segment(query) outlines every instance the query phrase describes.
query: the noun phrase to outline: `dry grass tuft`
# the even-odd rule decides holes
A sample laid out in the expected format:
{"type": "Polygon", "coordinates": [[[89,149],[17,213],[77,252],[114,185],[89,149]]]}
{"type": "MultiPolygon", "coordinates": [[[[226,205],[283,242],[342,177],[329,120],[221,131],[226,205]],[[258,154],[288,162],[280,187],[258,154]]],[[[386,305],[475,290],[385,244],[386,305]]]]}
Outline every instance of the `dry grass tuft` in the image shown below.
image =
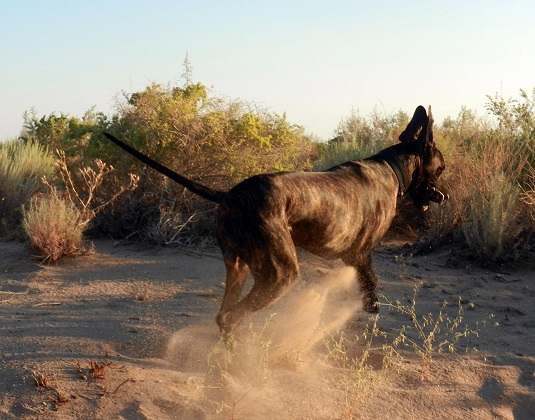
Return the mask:
{"type": "Polygon", "coordinates": [[[99,363],[94,361],[90,361],[90,368],[93,380],[94,379],[104,379],[106,378],[107,370],[112,366],[112,362],[99,363]]]}
{"type": "Polygon", "coordinates": [[[520,211],[519,201],[520,189],[513,180],[508,180],[504,175],[494,175],[488,179],[473,192],[472,200],[468,203],[466,217],[461,226],[466,241],[476,256],[485,260],[496,261],[507,258],[512,253],[514,245],[513,241],[519,234],[522,227],[517,224],[517,217],[520,211]]]}
{"type": "Polygon", "coordinates": [[[36,386],[38,390],[43,390],[49,388],[50,384],[49,383],[49,378],[44,374],[40,372],[32,372],[32,376],[34,380],[36,386]]]}
{"type": "Polygon", "coordinates": [[[522,194],[520,181],[529,165],[523,145],[509,141],[498,136],[479,139],[470,144],[458,146],[457,156],[453,159],[444,175],[446,187],[450,195],[450,200],[443,206],[432,208],[429,220],[430,228],[429,237],[431,241],[438,242],[445,237],[464,241],[468,246],[472,255],[485,261],[494,262],[515,258],[519,250],[518,238],[526,227],[523,215],[523,208],[530,197],[529,191],[522,194]]]}
{"type": "Polygon", "coordinates": [[[521,198],[522,202],[526,205],[530,215],[533,221],[535,221],[535,169],[533,166],[529,166],[528,171],[528,179],[526,187],[522,189],[521,198]]]}

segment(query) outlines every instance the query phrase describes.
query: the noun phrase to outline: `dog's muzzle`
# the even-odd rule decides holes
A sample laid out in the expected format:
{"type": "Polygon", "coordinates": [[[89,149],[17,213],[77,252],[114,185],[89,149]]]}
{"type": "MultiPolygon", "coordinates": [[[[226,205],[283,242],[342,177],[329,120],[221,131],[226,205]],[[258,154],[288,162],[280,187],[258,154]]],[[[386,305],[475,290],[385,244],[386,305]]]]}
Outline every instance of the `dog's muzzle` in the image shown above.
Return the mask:
{"type": "Polygon", "coordinates": [[[449,195],[446,193],[444,193],[434,187],[430,187],[428,191],[428,194],[429,200],[439,204],[443,204],[448,198],[449,200],[449,195]]]}
{"type": "MultiPolygon", "coordinates": [[[[449,200],[449,194],[446,193],[439,190],[435,187],[428,187],[426,192],[427,198],[429,201],[434,202],[440,205],[442,205],[448,198],[449,200]]],[[[426,211],[429,209],[429,205],[427,204],[428,205],[424,205],[420,208],[424,211],[426,211]]]]}

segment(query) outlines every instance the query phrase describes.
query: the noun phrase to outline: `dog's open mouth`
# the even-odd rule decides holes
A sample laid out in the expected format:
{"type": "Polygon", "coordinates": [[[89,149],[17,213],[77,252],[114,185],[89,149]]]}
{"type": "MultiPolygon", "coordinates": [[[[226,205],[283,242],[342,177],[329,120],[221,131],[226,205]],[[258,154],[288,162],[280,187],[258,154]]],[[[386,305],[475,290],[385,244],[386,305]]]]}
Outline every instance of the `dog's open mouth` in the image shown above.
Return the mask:
{"type": "Polygon", "coordinates": [[[439,190],[435,187],[428,187],[426,191],[426,199],[421,201],[417,207],[424,212],[428,210],[431,202],[437,203],[437,204],[441,205],[449,198],[448,194],[439,190]]]}
{"type": "Polygon", "coordinates": [[[441,205],[442,204],[448,199],[449,199],[449,195],[446,193],[439,190],[434,187],[430,187],[428,191],[428,196],[430,201],[437,203],[441,205]]]}

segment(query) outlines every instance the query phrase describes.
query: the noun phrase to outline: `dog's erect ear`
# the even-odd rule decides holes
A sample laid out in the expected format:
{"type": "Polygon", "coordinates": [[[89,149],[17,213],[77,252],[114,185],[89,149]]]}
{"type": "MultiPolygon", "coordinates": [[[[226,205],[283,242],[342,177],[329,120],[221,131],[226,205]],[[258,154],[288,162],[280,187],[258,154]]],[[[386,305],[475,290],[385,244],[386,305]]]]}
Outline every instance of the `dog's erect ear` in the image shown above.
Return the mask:
{"type": "Polygon", "coordinates": [[[424,107],[420,105],[417,107],[411,120],[404,131],[400,134],[399,139],[402,143],[409,143],[414,141],[418,139],[419,141],[423,131],[424,136],[426,135],[426,131],[428,119],[426,111],[424,107]]]}
{"type": "Polygon", "coordinates": [[[426,132],[425,142],[425,146],[426,148],[430,147],[434,145],[433,134],[433,126],[434,120],[431,109],[431,107],[429,104],[428,111],[428,122],[426,132]]]}

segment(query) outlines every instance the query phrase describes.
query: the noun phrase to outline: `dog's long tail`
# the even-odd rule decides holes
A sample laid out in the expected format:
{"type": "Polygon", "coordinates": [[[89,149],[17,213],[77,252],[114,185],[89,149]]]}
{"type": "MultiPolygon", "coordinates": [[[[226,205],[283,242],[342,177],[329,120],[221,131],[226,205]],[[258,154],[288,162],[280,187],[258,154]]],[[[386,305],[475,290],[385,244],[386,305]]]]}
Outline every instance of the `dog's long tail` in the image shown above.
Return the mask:
{"type": "Polygon", "coordinates": [[[220,203],[227,193],[225,192],[216,190],[189,179],[160,164],[149,157],[131,147],[110,134],[104,132],[103,134],[111,141],[144,163],[196,194],[212,202],[220,203]]]}

